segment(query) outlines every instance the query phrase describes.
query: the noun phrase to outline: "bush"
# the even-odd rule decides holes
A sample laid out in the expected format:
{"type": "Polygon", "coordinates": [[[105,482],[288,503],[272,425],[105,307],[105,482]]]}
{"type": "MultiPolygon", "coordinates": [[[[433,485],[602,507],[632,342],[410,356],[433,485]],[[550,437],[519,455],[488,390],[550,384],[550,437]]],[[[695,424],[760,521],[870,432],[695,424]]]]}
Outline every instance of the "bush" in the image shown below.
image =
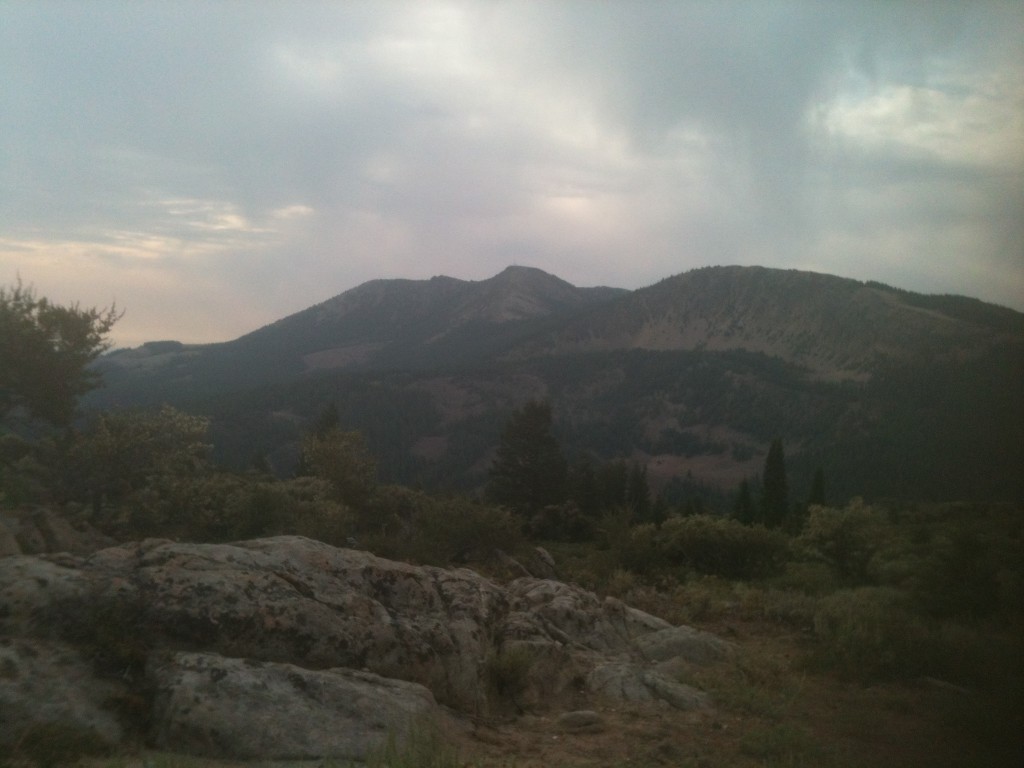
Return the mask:
{"type": "Polygon", "coordinates": [[[671,564],[666,557],[663,548],[659,545],[658,534],[658,528],[653,524],[646,524],[632,527],[616,545],[617,559],[621,567],[637,574],[651,576],[664,569],[671,564]]]}
{"type": "Polygon", "coordinates": [[[300,477],[285,482],[260,484],[253,499],[249,514],[268,521],[271,528],[264,533],[284,533],[302,535],[337,546],[343,545],[356,529],[356,519],[354,514],[347,506],[334,500],[329,482],[313,477],[300,477]]]}
{"type": "Polygon", "coordinates": [[[700,573],[739,579],[757,578],[779,572],[783,566],[789,549],[789,541],[784,534],[758,526],[748,527],[732,519],[701,515],[682,518],[671,518],[662,525],[657,540],[662,555],[669,564],[686,566],[700,573]]]}
{"type": "Polygon", "coordinates": [[[820,660],[847,676],[865,680],[905,678],[933,672],[934,644],[930,629],[921,618],[910,611],[910,601],[906,593],[887,587],[861,587],[840,591],[822,599],[814,617],[815,634],[822,643],[820,660]]]}
{"type": "Polygon", "coordinates": [[[933,615],[941,617],[962,617],[974,620],[989,617],[997,613],[1019,613],[1021,608],[1021,585],[1024,574],[1024,558],[1020,538],[999,529],[989,520],[983,518],[978,520],[957,520],[943,526],[933,538],[915,573],[911,588],[920,604],[933,615]]]}
{"type": "Polygon", "coordinates": [[[436,498],[424,493],[395,486],[378,489],[371,506],[385,533],[369,539],[373,549],[383,555],[425,564],[443,566],[458,563],[489,561],[496,549],[514,550],[522,540],[520,521],[504,508],[478,503],[464,497],[436,498]]]}
{"type": "Polygon", "coordinates": [[[491,654],[485,662],[485,676],[490,690],[500,698],[518,706],[517,700],[526,690],[529,684],[529,676],[536,660],[533,649],[524,645],[515,645],[491,654]]]}
{"type": "Polygon", "coordinates": [[[798,540],[798,546],[811,556],[821,559],[831,567],[840,581],[847,586],[863,585],[869,581],[869,563],[887,536],[886,521],[880,511],[864,504],[860,499],[854,499],[845,509],[811,506],[803,531],[798,540]]]}

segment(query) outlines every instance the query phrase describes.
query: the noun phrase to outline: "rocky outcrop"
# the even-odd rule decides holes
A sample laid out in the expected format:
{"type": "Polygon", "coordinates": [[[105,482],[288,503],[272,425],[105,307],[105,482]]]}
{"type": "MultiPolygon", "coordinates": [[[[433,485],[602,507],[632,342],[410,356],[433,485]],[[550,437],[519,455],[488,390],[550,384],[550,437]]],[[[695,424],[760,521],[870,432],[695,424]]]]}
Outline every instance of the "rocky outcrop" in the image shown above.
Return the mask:
{"type": "Polygon", "coordinates": [[[13,556],[0,559],[1,703],[18,717],[0,737],[9,741],[18,729],[45,719],[72,721],[109,742],[134,729],[158,746],[226,757],[334,757],[357,760],[391,733],[400,736],[411,720],[442,718],[446,710],[481,717],[514,707],[557,707],[561,697],[587,695],[662,701],[680,708],[707,706],[705,698],[654,667],[677,657],[689,663],[705,663],[721,657],[729,647],[713,636],[669,624],[646,613],[558,581],[524,577],[502,586],[470,570],[418,567],[290,536],[219,545],[150,540],[107,548],[88,555],[13,556]],[[133,700],[135,722],[112,719],[109,701],[133,700]],[[59,697],[46,680],[66,679],[68,695],[59,697]],[[22,695],[41,702],[60,699],[60,706],[28,705],[22,695]]]}
{"type": "Polygon", "coordinates": [[[419,719],[438,715],[433,695],[421,685],[348,669],[308,670],[294,665],[225,658],[214,654],[179,653],[153,667],[151,674],[156,690],[154,744],[158,748],[214,757],[284,759],[324,756],[353,760],[362,758],[390,735],[402,739],[419,719]]]}
{"type": "Polygon", "coordinates": [[[613,661],[596,665],[587,677],[587,684],[593,690],[608,697],[633,702],[663,701],[679,709],[695,709],[708,706],[709,702],[705,694],[690,687],[677,682],[661,672],[643,665],[627,661],[613,661]]]}

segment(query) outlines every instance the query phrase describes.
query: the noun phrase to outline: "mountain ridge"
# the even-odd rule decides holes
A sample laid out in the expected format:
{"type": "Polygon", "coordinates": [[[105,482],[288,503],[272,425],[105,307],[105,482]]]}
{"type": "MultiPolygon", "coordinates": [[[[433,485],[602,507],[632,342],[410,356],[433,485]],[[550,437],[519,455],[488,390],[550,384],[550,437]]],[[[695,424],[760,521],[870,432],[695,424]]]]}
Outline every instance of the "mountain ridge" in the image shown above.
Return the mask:
{"type": "MultiPolygon", "coordinates": [[[[825,379],[864,378],[878,360],[895,355],[913,356],[957,353],[971,355],[990,333],[976,322],[923,306],[928,297],[871,283],[801,270],[772,270],[761,267],[708,267],[673,276],[631,294],[600,318],[600,327],[594,328],[592,318],[579,318],[540,342],[518,351],[515,360],[543,354],[631,349],[656,351],[705,349],[716,350],[742,349],[778,357],[806,368],[825,379]],[[919,299],[908,304],[906,297],[919,299]]],[[[989,310],[987,317],[999,316],[1001,329],[1015,324],[1018,333],[1024,333],[1024,314],[1011,323],[1012,309],[1002,313],[989,310]]]]}
{"type": "Polygon", "coordinates": [[[255,451],[287,474],[303,430],[327,404],[335,403],[347,428],[363,430],[387,481],[472,488],[482,481],[504,418],[527,399],[549,399],[570,455],[641,460],[662,483],[689,476],[725,487],[755,473],[773,436],[785,436],[797,484],[820,464],[845,476],[834,484],[843,493],[1024,498],[1024,482],[1013,479],[1014,466],[1024,465],[1024,406],[1014,394],[1024,390],[1024,314],[962,297],[928,296],[820,273],[752,267],[709,267],[679,274],[639,290],[576,287],[539,269],[512,267],[486,280],[373,280],[234,340],[204,347],[162,342],[105,356],[99,364],[108,385],[85,401],[92,408],[169,403],[210,415],[224,461],[238,467],[255,451]]]}
{"type": "Polygon", "coordinates": [[[424,280],[374,279],[225,343],[198,345],[161,341],[111,353],[123,361],[176,351],[191,354],[251,346],[284,347],[305,356],[308,369],[341,368],[357,365],[387,344],[435,344],[469,323],[504,324],[580,313],[541,338],[523,341],[503,359],[515,361],[541,355],[629,349],[663,350],[741,349],[779,356],[827,376],[857,378],[875,358],[895,351],[933,353],[935,328],[927,328],[929,320],[945,325],[940,343],[956,342],[956,350],[971,352],[978,337],[990,331],[1009,340],[1024,334],[1024,313],[964,296],[920,294],[873,281],[866,282],[810,271],[737,266],[704,267],[670,276],[652,285],[634,290],[605,287],[579,288],[538,268],[511,266],[489,279],[470,281],[441,275],[424,280]],[[873,321],[874,340],[852,339],[854,326],[873,321]],[[346,351],[354,353],[331,364],[324,353],[346,351]],[[596,320],[587,309],[616,302],[596,320]],[[814,352],[823,344],[845,347],[841,352],[814,352]]]}

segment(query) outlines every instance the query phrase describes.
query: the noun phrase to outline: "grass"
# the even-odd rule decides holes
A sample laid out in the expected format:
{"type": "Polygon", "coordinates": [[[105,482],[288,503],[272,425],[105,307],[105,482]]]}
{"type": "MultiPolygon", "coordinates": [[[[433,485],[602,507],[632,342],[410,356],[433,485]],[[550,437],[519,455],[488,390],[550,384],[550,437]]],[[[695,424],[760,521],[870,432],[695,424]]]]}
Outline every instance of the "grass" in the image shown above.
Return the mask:
{"type": "Polygon", "coordinates": [[[459,750],[445,736],[436,724],[428,721],[414,723],[404,738],[399,738],[394,732],[390,733],[384,745],[378,750],[372,751],[368,756],[365,764],[367,768],[462,768],[459,750]]]}

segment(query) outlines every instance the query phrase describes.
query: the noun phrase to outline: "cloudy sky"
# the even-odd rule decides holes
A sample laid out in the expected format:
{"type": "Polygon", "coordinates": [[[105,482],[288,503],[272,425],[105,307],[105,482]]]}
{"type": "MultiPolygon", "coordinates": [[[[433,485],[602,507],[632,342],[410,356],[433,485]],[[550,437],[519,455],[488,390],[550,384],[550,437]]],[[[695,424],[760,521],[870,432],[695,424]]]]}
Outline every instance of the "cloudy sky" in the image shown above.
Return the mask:
{"type": "Polygon", "coordinates": [[[754,264],[821,271],[927,292],[962,293],[1024,310],[1024,4],[1017,2],[766,2],[545,1],[541,2],[187,2],[2,0],[0,15],[0,286],[21,279],[55,300],[127,309],[112,338],[120,346],[169,337],[193,342],[229,339],[377,277],[491,277],[509,264],[538,266],[575,284],[636,288],[704,264],[754,264]]]}

